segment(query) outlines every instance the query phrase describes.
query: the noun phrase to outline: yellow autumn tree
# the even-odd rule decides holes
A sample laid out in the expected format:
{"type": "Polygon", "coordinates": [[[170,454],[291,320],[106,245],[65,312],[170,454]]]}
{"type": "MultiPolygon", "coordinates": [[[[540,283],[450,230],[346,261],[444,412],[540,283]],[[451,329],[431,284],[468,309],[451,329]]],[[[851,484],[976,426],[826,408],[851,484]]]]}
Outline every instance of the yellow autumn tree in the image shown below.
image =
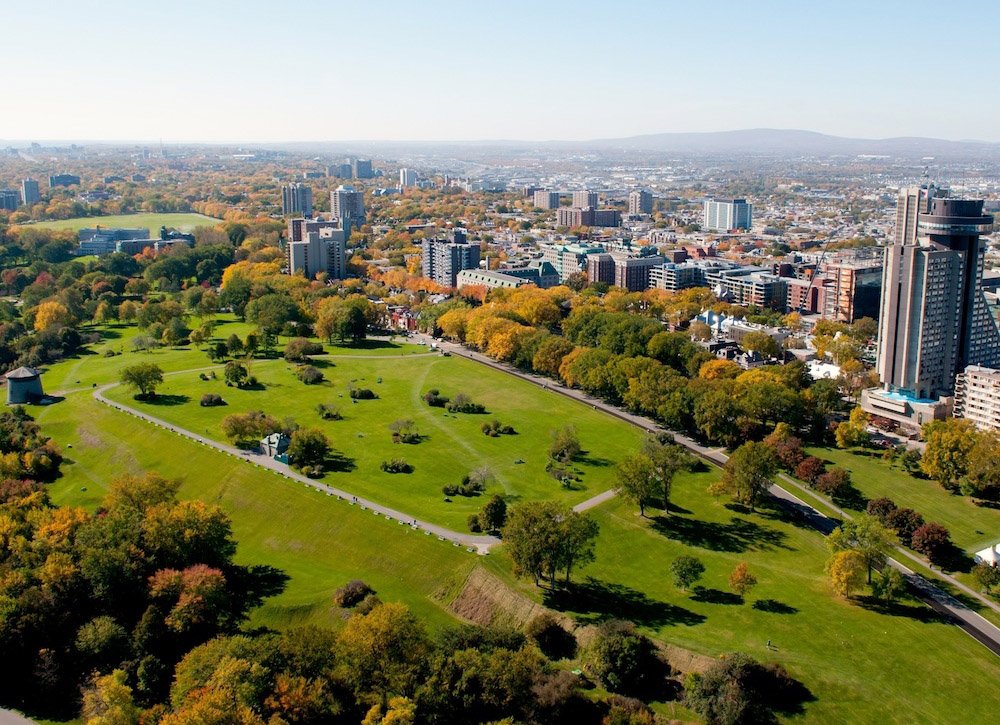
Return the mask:
{"type": "Polygon", "coordinates": [[[76,321],[64,305],[56,301],[47,301],[40,304],[37,309],[35,317],[34,329],[37,331],[42,331],[54,325],[67,326],[72,326],[76,321]]]}
{"type": "Polygon", "coordinates": [[[828,562],[827,571],[831,578],[831,582],[835,591],[845,597],[850,597],[851,592],[859,588],[864,584],[867,568],[862,554],[855,550],[843,550],[834,554],[828,562]]]}

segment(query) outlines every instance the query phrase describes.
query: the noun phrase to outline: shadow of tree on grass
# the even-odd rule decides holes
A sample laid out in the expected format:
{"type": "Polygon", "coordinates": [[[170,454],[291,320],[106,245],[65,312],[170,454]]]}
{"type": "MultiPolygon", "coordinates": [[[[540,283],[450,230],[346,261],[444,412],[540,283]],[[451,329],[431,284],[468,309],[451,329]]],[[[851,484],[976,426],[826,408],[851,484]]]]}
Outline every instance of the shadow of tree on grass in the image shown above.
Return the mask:
{"type": "Polygon", "coordinates": [[[788,548],[784,543],[787,535],[782,531],[767,527],[745,519],[736,517],[725,523],[706,521],[678,516],[657,516],[651,520],[653,528],[665,537],[679,541],[687,545],[717,551],[737,553],[753,550],[766,550],[774,548],[788,548]]]}
{"type": "Polygon", "coordinates": [[[621,584],[605,582],[589,576],[583,582],[574,582],[555,590],[546,590],[544,594],[544,605],[560,611],[571,611],[577,614],[577,619],[586,624],[597,623],[607,619],[627,619],[642,625],[654,627],[679,624],[690,626],[704,622],[706,617],[681,607],[650,598],[644,593],[621,584]]]}

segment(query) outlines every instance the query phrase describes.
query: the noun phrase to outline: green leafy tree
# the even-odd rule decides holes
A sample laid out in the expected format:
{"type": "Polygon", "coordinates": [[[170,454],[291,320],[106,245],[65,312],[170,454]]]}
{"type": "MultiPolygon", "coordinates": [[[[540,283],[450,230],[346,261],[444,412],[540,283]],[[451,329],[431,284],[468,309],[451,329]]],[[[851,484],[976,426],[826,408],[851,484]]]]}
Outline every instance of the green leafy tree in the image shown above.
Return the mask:
{"type": "Polygon", "coordinates": [[[906,583],[901,573],[893,567],[887,566],[872,581],[872,590],[876,597],[884,599],[890,603],[906,592],[906,583]]]}
{"type": "Polygon", "coordinates": [[[758,499],[772,483],[772,477],[778,472],[778,461],[773,449],[765,443],[750,441],[740,446],[730,457],[724,467],[722,483],[724,487],[736,500],[749,506],[753,510],[758,499]]]}
{"type": "Polygon", "coordinates": [[[495,532],[501,530],[505,525],[507,518],[507,505],[503,498],[498,494],[494,494],[488,502],[483,507],[479,515],[479,522],[482,529],[487,532],[495,532]]]}
{"type": "Polygon", "coordinates": [[[515,574],[533,576],[536,586],[544,575],[554,587],[557,572],[565,571],[567,582],[574,567],[594,559],[594,546],[599,530],[595,521],[587,515],[575,512],[563,503],[549,502],[527,502],[515,505],[509,510],[507,521],[501,533],[514,565],[515,574]]]}
{"type": "Polygon", "coordinates": [[[289,460],[292,465],[301,468],[305,466],[315,467],[322,466],[329,456],[331,450],[329,441],[323,432],[318,428],[300,428],[292,433],[288,451],[289,460]]]}
{"type": "Polygon", "coordinates": [[[925,474],[947,488],[955,490],[967,471],[969,457],[975,447],[978,437],[973,421],[960,418],[950,418],[945,420],[936,420],[924,425],[922,431],[926,444],[921,463],[921,468],[925,474]]]}
{"type": "Polygon", "coordinates": [[[884,566],[888,552],[899,542],[896,535],[876,518],[867,514],[862,514],[853,519],[846,521],[826,538],[828,547],[833,553],[848,550],[857,551],[867,570],[867,581],[871,584],[872,568],[884,566]]]}
{"type": "Polygon", "coordinates": [[[701,578],[705,570],[704,564],[694,556],[685,555],[679,557],[672,562],[670,568],[675,586],[683,590],[688,590],[696,582],[701,578]]]}
{"type": "Polygon", "coordinates": [[[243,387],[249,376],[248,370],[243,364],[236,361],[229,361],[224,368],[224,377],[226,382],[239,387],[243,387]]]}
{"type": "Polygon", "coordinates": [[[155,388],[163,382],[163,371],[159,366],[153,363],[139,363],[123,368],[120,374],[120,380],[127,387],[137,391],[143,397],[155,397],[155,388]]]}
{"type": "Polygon", "coordinates": [[[639,506],[641,516],[645,517],[645,507],[652,498],[662,492],[653,462],[647,456],[640,454],[628,454],[617,465],[616,470],[617,492],[626,499],[639,506]]]}

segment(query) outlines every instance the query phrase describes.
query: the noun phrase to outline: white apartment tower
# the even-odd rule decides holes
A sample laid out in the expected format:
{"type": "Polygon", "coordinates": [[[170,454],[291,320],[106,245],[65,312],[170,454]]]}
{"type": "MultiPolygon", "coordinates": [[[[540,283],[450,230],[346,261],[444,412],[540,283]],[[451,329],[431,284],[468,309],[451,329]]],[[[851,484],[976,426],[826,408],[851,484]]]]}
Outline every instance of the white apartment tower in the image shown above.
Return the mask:
{"type": "Polygon", "coordinates": [[[737,229],[749,230],[752,225],[752,204],[743,199],[730,198],[726,199],[713,199],[704,201],[704,226],[705,230],[724,232],[737,229]]]}

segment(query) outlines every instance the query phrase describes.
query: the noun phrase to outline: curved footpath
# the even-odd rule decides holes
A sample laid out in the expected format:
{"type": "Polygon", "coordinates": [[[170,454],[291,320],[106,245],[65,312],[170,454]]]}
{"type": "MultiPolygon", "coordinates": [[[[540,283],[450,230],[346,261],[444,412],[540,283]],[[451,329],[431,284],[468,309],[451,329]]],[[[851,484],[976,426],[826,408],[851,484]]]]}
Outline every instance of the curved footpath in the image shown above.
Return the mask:
{"type": "MultiPolygon", "coordinates": [[[[918,598],[939,613],[952,618],[964,631],[1000,657],[1000,629],[960,601],[895,559],[889,557],[888,564],[901,572],[918,598]]],[[[457,344],[444,341],[435,341],[442,350],[477,362],[591,406],[640,428],[651,434],[663,428],[653,420],[624,411],[575,389],[565,387],[548,378],[528,373],[491,359],[457,344]]],[[[824,514],[775,482],[767,491],[784,507],[794,512],[814,528],[827,535],[840,525],[840,521],[824,514]]],[[[676,441],[704,459],[718,466],[724,465],[729,460],[723,449],[711,449],[682,434],[672,432],[676,441]]],[[[1000,606],[946,573],[938,572],[942,578],[962,592],[1000,613],[1000,606]]],[[[845,519],[851,519],[850,514],[823,499],[784,474],[779,474],[782,481],[813,497],[845,519]]],[[[607,500],[615,494],[610,490],[580,505],[589,508],[607,500]]],[[[922,565],[926,565],[919,557],[901,547],[897,547],[897,555],[922,565]]]]}

